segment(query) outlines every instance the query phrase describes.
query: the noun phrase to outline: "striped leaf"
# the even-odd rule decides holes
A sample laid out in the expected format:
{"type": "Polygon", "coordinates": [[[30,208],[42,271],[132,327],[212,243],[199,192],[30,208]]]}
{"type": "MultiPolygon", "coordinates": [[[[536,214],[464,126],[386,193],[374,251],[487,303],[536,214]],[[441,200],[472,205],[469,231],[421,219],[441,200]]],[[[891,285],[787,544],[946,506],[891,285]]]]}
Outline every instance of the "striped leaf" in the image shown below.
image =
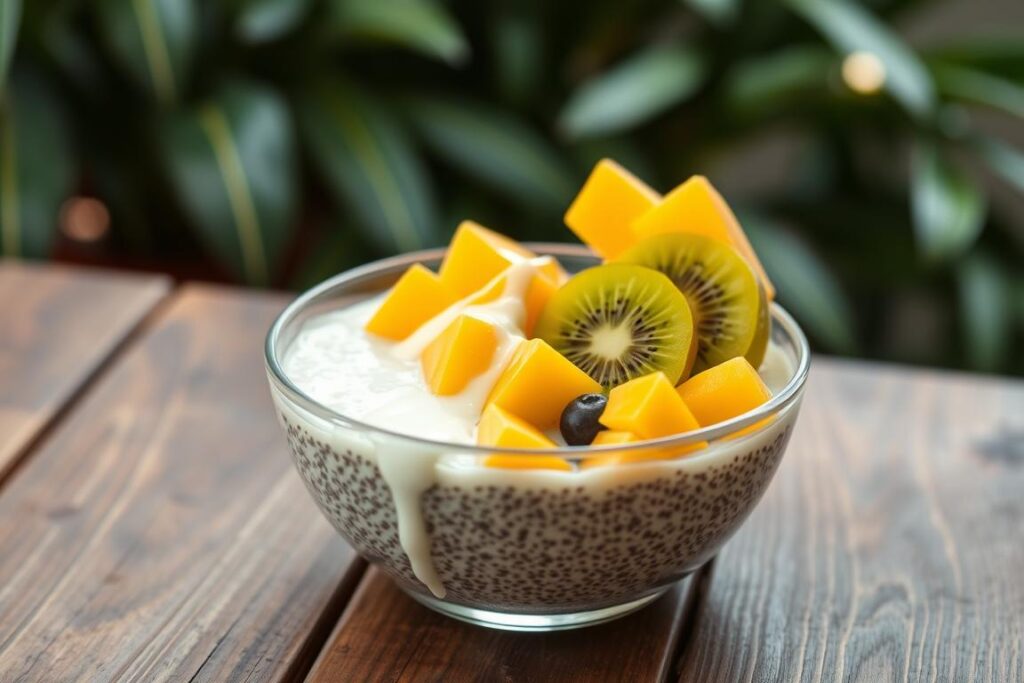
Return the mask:
{"type": "Polygon", "coordinates": [[[0,93],[2,91],[17,40],[22,8],[21,0],[0,0],[0,93]]]}
{"type": "Polygon", "coordinates": [[[936,261],[955,257],[964,253],[974,244],[984,225],[986,210],[985,198],[980,189],[961,171],[941,155],[934,145],[922,142],[915,148],[912,163],[911,200],[915,231],[920,250],[927,260],[936,261]]]}
{"type": "Polygon", "coordinates": [[[935,77],[940,93],[949,98],[996,109],[1020,118],[1024,118],[1024,85],[974,69],[947,65],[942,65],[934,68],[935,77]]]}
{"type": "Polygon", "coordinates": [[[60,115],[60,107],[41,83],[25,79],[19,76],[12,79],[0,106],[0,255],[41,258],[48,255],[57,229],[60,204],[70,194],[72,182],[72,163],[65,124],[60,115]]]}
{"type": "Polygon", "coordinates": [[[788,5],[829,40],[835,48],[844,53],[862,51],[870,53],[883,63],[886,73],[885,86],[888,92],[910,112],[917,116],[925,116],[933,110],[935,102],[935,88],[928,71],[919,57],[902,39],[860,4],[852,0],[788,0],[788,5]]]}
{"type": "Polygon", "coordinates": [[[453,64],[463,63],[470,56],[469,44],[459,26],[441,3],[430,0],[331,0],[329,17],[334,30],[343,37],[398,46],[453,64]]]}
{"type": "Polygon", "coordinates": [[[564,209],[572,197],[576,182],[556,151],[535,131],[523,122],[500,110],[479,103],[423,96],[401,99],[403,111],[409,116],[425,143],[443,157],[475,178],[492,186],[518,203],[556,210],[564,209]]]}
{"type": "Polygon", "coordinates": [[[205,243],[230,268],[247,282],[263,285],[271,282],[293,222],[296,193],[295,144],[286,105],[272,90],[249,83],[235,83],[226,87],[213,99],[187,112],[172,115],[164,122],[161,138],[164,157],[180,199],[205,243]]]}
{"type": "Polygon", "coordinates": [[[197,30],[197,18],[193,0],[100,0],[97,5],[100,23],[112,51],[125,71],[163,103],[170,103],[180,99],[185,86],[188,67],[193,53],[197,30]]]}
{"type": "Polygon", "coordinates": [[[299,107],[304,141],[314,163],[338,202],[357,216],[356,228],[364,231],[365,239],[381,252],[396,253],[438,244],[436,208],[427,173],[416,154],[406,132],[392,114],[369,95],[348,84],[321,84],[304,94],[299,107]]]}
{"type": "Polygon", "coordinates": [[[570,98],[560,115],[559,125],[570,137],[579,138],[597,136],[628,130],[647,121],[689,98],[704,83],[707,72],[705,60],[692,49],[678,45],[660,45],[648,49],[584,83],[570,98]]]}

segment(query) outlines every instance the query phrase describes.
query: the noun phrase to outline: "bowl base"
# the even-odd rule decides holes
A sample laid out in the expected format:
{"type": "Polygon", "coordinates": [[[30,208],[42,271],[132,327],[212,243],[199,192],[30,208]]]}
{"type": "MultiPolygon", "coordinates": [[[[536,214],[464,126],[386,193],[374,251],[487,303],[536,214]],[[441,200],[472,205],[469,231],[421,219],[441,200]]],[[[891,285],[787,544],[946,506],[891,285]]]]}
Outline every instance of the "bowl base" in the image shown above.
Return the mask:
{"type": "Polygon", "coordinates": [[[642,598],[628,602],[593,610],[561,614],[521,614],[477,609],[452,603],[411,591],[404,591],[418,602],[437,612],[464,622],[500,630],[524,632],[548,632],[575,629],[604,623],[629,614],[653,602],[669,589],[670,585],[642,598]]]}

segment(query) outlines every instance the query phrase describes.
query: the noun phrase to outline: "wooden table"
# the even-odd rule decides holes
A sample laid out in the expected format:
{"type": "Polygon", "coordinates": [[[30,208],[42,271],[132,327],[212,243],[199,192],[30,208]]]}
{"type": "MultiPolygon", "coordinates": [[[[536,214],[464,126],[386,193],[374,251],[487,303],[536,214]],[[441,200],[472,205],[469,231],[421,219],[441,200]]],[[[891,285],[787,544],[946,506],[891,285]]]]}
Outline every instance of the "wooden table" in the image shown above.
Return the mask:
{"type": "Polygon", "coordinates": [[[177,287],[160,278],[5,263],[0,265],[0,681],[189,680],[491,681],[802,680],[1024,680],[1024,382],[816,358],[798,427],[783,464],[763,502],[717,560],[652,606],[617,622],[575,632],[527,635],[488,631],[443,618],[414,603],[358,558],[320,516],[293,470],[269,402],[262,362],[263,334],[288,297],[199,285],[177,287]]]}

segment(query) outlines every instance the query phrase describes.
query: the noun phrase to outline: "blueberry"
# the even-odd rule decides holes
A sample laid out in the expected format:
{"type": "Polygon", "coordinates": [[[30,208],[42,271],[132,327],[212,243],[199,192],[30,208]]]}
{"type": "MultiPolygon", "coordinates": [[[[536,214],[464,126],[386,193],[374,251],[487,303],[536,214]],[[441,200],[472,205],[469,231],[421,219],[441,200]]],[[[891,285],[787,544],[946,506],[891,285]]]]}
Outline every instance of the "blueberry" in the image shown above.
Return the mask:
{"type": "Polygon", "coordinates": [[[588,393],[577,397],[566,406],[561,415],[560,422],[560,431],[567,444],[572,446],[589,445],[600,431],[606,429],[599,421],[607,403],[607,397],[598,393],[588,393]]]}

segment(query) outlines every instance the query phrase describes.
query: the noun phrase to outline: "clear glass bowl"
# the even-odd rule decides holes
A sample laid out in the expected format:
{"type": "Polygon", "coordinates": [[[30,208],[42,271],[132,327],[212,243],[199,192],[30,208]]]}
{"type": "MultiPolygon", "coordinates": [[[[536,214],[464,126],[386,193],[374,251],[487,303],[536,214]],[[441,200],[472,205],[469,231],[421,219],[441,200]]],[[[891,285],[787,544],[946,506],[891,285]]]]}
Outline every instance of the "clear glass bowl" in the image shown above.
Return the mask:
{"type": "MultiPolygon", "coordinates": [[[[784,355],[788,369],[772,399],[751,413],[691,434],[625,446],[579,447],[545,451],[577,463],[612,452],[662,456],[653,460],[564,471],[483,467],[483,458],[496,452],[531,459],[538,453],[440,443],[370,426],[321,406],[291,383],[281,368],[285,353],[306,319],[383,292],[415,261],[436,269],[445,252],[441,248],[383,260],[337,275],[301,295],[276,319],[266,339],[266,363],[273,397],[294,463],[314,501],[339,533],[365,558],[381,568],[415,599],[452,617],[497,628],[537,631],[579,627],[612,619],[644,606],[714,556],[757,504],[778,466],[795,423],[809,365],[809,349],[801,329],[781,307],[773,305],[772,352],[784,355]],[[706,441],[705,448],[675,459],[663,456],[706,441]]],[[[598,263],[589,250],[571,245],[531,244],[537,253],[554,255],[570,273],[598,263]]]]}

